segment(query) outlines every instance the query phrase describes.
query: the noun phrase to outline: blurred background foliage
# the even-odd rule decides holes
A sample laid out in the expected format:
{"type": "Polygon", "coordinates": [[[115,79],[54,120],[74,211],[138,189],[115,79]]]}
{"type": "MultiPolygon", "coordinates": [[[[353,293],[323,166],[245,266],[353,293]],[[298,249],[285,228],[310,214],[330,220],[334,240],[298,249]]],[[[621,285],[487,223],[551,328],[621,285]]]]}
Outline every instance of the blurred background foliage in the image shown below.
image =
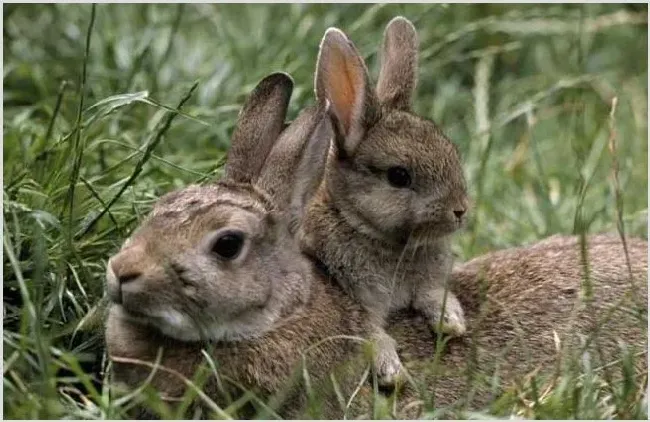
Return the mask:
{"type": "Polygon", "coordinates": [[[343,28],[366,58],[372,78],[377,77],[378,55],[384,26],[394,15],[404,15],[415,23],[420,38],[420,68],[415,111],[434,120],[460,148],[474,203],[469,227],[457,238],[455,249],[462,260],[490,250],[524,244],[557,233],[616,231],[619,213],[626,233],[647,238],[647,115],[647,5],[605,4],[568,5],[458,4],[379,5],[290,4],[276,5],[242,4],[98,4],[92,20],[90,4],[10,5],[3,6],[3,130],[4,410],[9,417],[113,417],[97,375],[101,366],[101,336],[92,330],[102,322],[95,307],[103,292],[104,265],[159,195],[189,183],[216,178],[238,110],[248,92],[264,76],[276,70],[290,73],[296,82],[289,118],[313,101],[313,73],[320,40],[327,26],[343,28]],[[616,203],[613,166],[616,162],[622,200],[616,203]],[[199,83],[177,116],[173,112],[195,83],[199,83]]]}

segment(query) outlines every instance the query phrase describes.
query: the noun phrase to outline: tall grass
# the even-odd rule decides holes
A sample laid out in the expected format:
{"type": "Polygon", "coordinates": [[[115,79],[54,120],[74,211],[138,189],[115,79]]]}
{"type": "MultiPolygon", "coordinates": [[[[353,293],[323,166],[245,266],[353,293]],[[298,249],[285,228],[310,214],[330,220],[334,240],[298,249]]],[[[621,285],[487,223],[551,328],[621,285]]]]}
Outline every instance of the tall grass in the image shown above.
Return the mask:
{"type": "MultiPolygon", "coordinates": [[[[4,115],[3,135],[4,413],[8,418],[119,418],[126,403],[112,401],[102,377],[101,314],[105,261],[161,194],[189,183],[217,178],[237,112],[244,97],[265,74],[279,70],[291,73],[296,82],[289,117],[312,101],[312,78],[319,40],[328,26],[342,27],[356,43],[376,78],[377,52],[385,24],[398,13],[410,18],[419,30],[421,56],[416,111],[435,120],[461,150],[474,202],[471,225],[456,241],[456,251],[463,260],[490,250],[528,243],[551,234],[612,231],[647,238],[647,5],[321,5],[208,5],[18,5],[3,8],[4,115]]],[[[631,403],[613,406],[606,384],[586,363],[583,374],[568,374],[548,385],[522,385],[522,395],[551,397],[531,407],[505,396],[492,407],[497,413],[537,417],[643,417],[647,400],[635,392],[619,396],[631,403]]]]}

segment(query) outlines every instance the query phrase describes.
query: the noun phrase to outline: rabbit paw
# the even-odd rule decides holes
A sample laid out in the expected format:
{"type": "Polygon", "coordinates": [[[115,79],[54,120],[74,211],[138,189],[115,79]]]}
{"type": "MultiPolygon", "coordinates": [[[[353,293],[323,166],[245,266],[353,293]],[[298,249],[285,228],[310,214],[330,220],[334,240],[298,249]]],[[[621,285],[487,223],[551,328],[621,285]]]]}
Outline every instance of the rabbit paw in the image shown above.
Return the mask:
{"type": "Polygon", "coordinates": [[[435,312],[431,322],[433,331],[443,334],[448,334],[456,337],[464,335],[467,330],[463,309],[459,302],[452,296],[448,296],[445,308],[444,315],[442,315],[442,323],[440,323],[440,311],[435,312]]]}
{"type": "Polygon", "coordinates": [[[449,334],[456,337],[464,335],[466,332],[466,325],[465,320],[462,314],[454,312],[449,312],[449,310],[446,310],[441,325],[439,318],[435,319],[432,323],[433,330],[440,333],[445,334],[449,334]]]}
{"type": "Polygon", "coordinates": [[[375,340],[376,352],[374,359],[374,364],[379,385],[383,387],[392,387],[398,382],[402,368],[402,364],[396,350],[396,345],[394,340],[387,335],[375,340]]]}

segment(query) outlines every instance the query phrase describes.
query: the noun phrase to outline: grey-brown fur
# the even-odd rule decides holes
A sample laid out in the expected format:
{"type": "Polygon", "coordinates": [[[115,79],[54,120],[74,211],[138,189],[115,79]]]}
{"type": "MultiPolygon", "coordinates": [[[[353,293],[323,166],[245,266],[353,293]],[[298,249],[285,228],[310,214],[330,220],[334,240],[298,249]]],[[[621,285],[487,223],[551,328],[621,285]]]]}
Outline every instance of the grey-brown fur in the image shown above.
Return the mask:
{"type": "MultiPolygon", "coordinates": [[[[160,363],[162,367],[170,369],[191,380],[203,362],[204,371],[208,367],[200,351],[205,348],[217,365],[222,389],[214,376],[210,376],[202,390],[224,408],[231,402],[227,398],[228,393],[235,401],[247,391],[252,391],[265,401],[278,392],[286,395],[284,402],[279,403],[276,410],[283,416],[301,415],[304,398],[302,382],[302,366],[304,361],[316,393],[334,405],[334,396],[328,385],[322,386],[331,372],[338,372],[339,378],[354,380],[359,368],[364,368],[364,362],[360,357],[360,341],[333,337],[341,334],[354,335],[365,331],[364,320],[355,304],[334,285],[321,278],[318,283],[310,283],[310,296],[306,302],[298,306],[270,331],[256,339],[211,344],[202,342],[184,342],[162,335],[158,331],[137,323],[125,316],[120,308],[112,307],[108,317],[106,335],[108,354],[113,358],[131,359],[155,363],[159,347],[165,348],[160,363]]],[[[113,362],[112,381],[134,388],[142,384],[151,371],[151,367],[118,361],[113,362]]],[[[171,403],[186,392],[186,386],[176,374],[160,370],[151,383],[171,403]]],[[[345,393],[349,395],[354,387],[351,381],[343,385],[345,393]]],[[[325,413],[334,416],[341,413],[334,406],[325,413]]],[[[249,417],[253,414],[244,412],[240,417],[249,417]]],[[[305,274],[306,282],[313,276],[305,274]]]]}
{"type": "Polygon", "coordinates": [[[381,70],[377,84],[377,95],[380,102],[393,108],[407,111],[411,109],[411,101],[417,84],[418,54],[418,42],[416,33],[411,23],[406,19],[398,17],[388,25],[384,33],[381,61],[381,70]]]}
{"type": "Polygon", "coordinates": [[[251,183],[261,170],[265,159],[275,142],[279,133],[285,127],[284,120],[268,119],[267,116],[274,114],[285,115],[293,88],[293,81],[285,75],[279,73],[261,81],[251,94],[252,101],[248,101],[240,113],[238,123],[232,136],[230,155],[226,167],[225,178],[244,183],[251,183]],[[254,101],[255,98],[269,98],[269,101],[254,101]],[[254,138],[256,142],[237,142],[240,140],[249,141],[254,138]]]}
{"type": "Polygon", "coordinates": [[[376,91],[371,86],[365,64],[352,42],[339,30],[332,28],[327,31],[321,44],[316,73],[316,94],[320,102],[329,102],[335,135],[336,154],[330,159],[323,184],[306,212],[298,234],[305,251],[324,263],[347,292],[368,310],[373,329],[366,335],[377,343],[376,369],[382,384],[393,384],[400,371],[401,366],[393,340],[385,332],[383,327],[390,311],[411,307],[423,313],[430,329],[461,336],[466,330],[462,306],[446,286],[453,262],[450,245],[451,235],[463,225],[469,201],[458,150],[432,122],[415,114],[409,109],[417,78],[417,36],[412,24],[403,17],[392,19],[385,30],[379,79],[376,91]],[[411,183],[400,187],[391,180],[391,172],[397,168],[405,170],[411,183]]]}

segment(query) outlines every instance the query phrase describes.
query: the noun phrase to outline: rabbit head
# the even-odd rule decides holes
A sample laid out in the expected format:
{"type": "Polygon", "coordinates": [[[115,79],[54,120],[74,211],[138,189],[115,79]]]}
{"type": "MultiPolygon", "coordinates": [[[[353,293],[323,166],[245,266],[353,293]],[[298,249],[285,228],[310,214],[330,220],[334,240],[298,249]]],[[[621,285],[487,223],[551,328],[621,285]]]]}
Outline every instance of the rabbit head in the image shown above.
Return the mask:
{"type": "Polygon", "coordinates": [[[311,268],[306,260],[297,259],[299,249],[288,230],[287,218],[283,216],[287,208],[275,204],[293,204],[298,211],[300,202],[309,197],[308,190],[316,187],[324,168],[328,144],[321,139],[329,139],[330,126],[324,108],[308,108],[285,130],[284,120],[293,85],[289,75],[277,73],[264,78],[251,94],[241,112],[235,129],[223,179],[213,185],[191,186],[161,197],[148,217],[107,263],[107,288],[109,297],[134,321],[154,327],[164,335],[183,341],[248,339],[264,334],[282,317],[305,301],[309,293],[309,278],[305,276],[311,268]],[[296,178],[296,168],[303,168],[303,174],[296,178]],[[300,167],[298,163],[303,156],[309,159],[300,167]],[[275,144],[277,151],[271,152],[275,144]]]}
{"type": "Polygon", "coordinates": [[[321,43],[315,78],[316,97],[321,101],[330,101],[330,113],[334,126],[336,153],[334,164],[328,167],[327,182],[329,194],[334,204],[368,234],[383,239],[403,240],[405,234],[424,240],[450,234],[462,226],[469,204],[463,172],[457,148],[432,121],[414,114],[411,109],[411,102],[417,79],[417,35],[412,24],[404,18],[396,17],[387,25],[384,36],[379,77],[376,89],[371,88],[366,65],[354,45],[343,32],[335,28],[328,28],[321,43]]]}

